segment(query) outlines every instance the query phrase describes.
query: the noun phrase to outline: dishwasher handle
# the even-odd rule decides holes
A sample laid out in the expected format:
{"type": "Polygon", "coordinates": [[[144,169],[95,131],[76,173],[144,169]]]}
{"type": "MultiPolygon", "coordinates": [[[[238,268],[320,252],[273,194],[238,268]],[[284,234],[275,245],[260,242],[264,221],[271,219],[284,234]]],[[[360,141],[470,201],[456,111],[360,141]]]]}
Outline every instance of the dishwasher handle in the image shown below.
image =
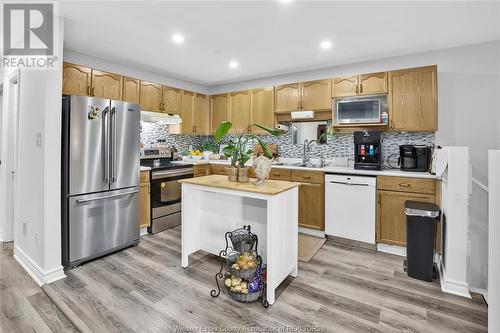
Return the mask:
{"type": "Polygon", "coordinates": [[[370,184],[360,183],[355,183],[343,182],[335,181],[331,181],[328,183],[335,184],[345,185],[352,186],[363,186],[368,187],[369,185],[370,184]]]}

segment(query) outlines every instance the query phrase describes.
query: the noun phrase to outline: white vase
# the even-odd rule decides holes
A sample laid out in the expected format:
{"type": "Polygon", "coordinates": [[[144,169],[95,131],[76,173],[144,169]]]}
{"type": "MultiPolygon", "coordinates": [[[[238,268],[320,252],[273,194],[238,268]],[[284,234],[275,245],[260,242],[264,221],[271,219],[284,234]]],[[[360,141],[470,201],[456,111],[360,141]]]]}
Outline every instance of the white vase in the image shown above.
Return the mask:
{"type": "Polygon", "coordinates": [[[204,160],[209,160],[210,156],[214,153],[211,151],[203,151],[202,154],[204,160]]]}

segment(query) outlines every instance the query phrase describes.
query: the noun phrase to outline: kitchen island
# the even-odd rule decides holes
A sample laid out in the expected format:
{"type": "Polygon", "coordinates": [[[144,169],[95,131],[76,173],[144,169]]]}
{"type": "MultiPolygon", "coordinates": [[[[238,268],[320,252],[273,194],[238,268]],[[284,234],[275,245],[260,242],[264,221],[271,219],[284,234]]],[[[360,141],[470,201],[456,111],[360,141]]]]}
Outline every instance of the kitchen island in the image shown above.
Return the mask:
{"type": "Polygon", "coordinates": [[[275,300],[275,290],[288,275],[296,277],[298,264],[298,187],[300,183],[285,181],[270,180],[266,184],[258,186],[253,184],[253,180],[247,183],[228,182],[228,176],[218,175],[207,176],[180,180],[182,187],[182,267],[189,267],[189,255],[197,251],[201,250],[217,255],[225,248],[225,233],[240,228],[245,225],[250,225],[252,232],[259,236],[258,251],[267,267],[267,301],[272,305],[275,300]]]}

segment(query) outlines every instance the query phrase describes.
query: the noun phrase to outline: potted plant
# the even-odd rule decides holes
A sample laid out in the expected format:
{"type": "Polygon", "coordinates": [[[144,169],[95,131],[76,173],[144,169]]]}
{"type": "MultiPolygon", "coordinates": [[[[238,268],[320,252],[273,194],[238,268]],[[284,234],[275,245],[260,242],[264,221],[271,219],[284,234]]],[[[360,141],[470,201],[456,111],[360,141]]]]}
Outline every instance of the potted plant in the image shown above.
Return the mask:
{"type": "Polygon", "coordinates": [[[222,152],[226,157],[231,157],[231,166],[228,175],[230,181],[239,181],[244,182],[248,181],[248,167],[245,166],[246,162],[250,160],[254,152],[252,148],[248,149],[246,144],[251,140],[257,140],[261,147],[264,155],[268,158],[272,158],[272,155],[268,148],[267,144],[254,134],[249,132],[250,127],[255,126],[264,130],[274,136],[278,136],[284,133],[282,130],[271,128],[257,124],[253,124],[240,133],[234,128],[232,123],[228,121],[223,121],[218,126],[215,133],[215,141],[219,144],[224,136],[233,128],[236,137],[231,137],[222,152]]]}
{"type": "Polygon", "coordinates": [[[201,143],[200,148],[201,152],[202,150],[203,159],[208,160],[209,160],[211,154],[212,156],[216,150],[216,145],[213,141],[213,140],[207,138],[201,143]]]}

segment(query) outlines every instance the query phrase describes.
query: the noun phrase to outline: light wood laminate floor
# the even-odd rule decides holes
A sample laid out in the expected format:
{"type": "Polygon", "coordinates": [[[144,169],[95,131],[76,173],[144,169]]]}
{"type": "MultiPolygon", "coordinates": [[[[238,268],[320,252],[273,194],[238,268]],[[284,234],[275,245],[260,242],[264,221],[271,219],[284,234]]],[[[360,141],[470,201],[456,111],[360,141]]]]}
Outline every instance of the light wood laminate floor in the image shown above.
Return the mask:
{"type": "Polygon", "coordinates": [[[255,327],[277,328],[289,326],[315,326],[319,331],[336,332],[486,332],[487,318],[487,309],[480,295],[474,295],[472,300],[442,293],[438,281],[428,283],[408,278],[402,270],[402,257],[361,249],[343,246],[327,241],[320,251],[307,263],[300,262],[298,278],[288,278],[280,289],[275,304],[268,309],[264,309],[258,304],[242,304],[231,300],[225,294],[213,299],[209,294],[214,285],[214,274],[218,269],[218,260],[215,256],[200,252],[191,256],[190,265],[187,269],[182,269],[180,263],[180,228],[174,228],[156,235],[143,236],[139,245],[83,265],[67,272],[68,278],[43,287],[46,291],[83,332],[182,332],[184,328],[191,328],[193,332],[201,332],[203,328],[220,328],[255,327]]]}
{"type": "Polygon", "coordinates": [[[78,332],[71,323],[42,290],[30,277],[12,256],[13,252],[13,243],[0,243],[0,332],[78,332]]]}

